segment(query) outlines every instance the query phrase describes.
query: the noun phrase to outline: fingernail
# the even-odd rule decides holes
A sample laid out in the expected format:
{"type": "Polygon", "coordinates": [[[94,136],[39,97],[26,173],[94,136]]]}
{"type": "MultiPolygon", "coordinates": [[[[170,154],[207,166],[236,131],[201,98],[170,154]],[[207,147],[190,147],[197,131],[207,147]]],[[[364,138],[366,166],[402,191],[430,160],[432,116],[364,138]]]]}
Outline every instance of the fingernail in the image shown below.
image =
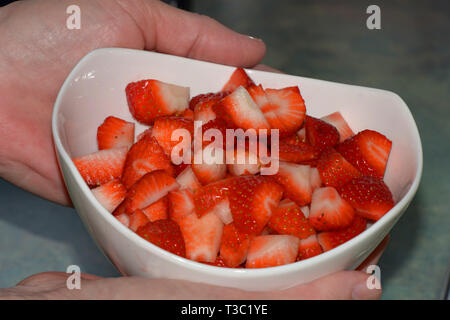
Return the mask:
{"type": "Polygon", "coordinates": [[[367,285],[367,281],[365,280],[362,282],[360,282],[355,285],[352,291],[352,299],[355,300],[375,300],[380,298],[381,296],[381,289],[375,289],[377,288],[370,289],[367,285]]]}
{"type": "Polygon", "coordinates": [[[248,37],[249,38],[253,40],[258,40],[256,41],[265,42],[260,38],[259,38],[247,35],[248,37]]]}

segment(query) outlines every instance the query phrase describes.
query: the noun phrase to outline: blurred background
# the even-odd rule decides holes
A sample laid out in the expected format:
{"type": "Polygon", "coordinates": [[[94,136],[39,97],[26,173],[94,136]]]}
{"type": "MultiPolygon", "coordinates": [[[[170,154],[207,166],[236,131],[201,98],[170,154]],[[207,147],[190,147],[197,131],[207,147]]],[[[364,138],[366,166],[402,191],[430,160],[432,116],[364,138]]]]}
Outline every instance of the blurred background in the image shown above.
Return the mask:
{"type": "MultiPolygon", "coordinates": [[[[445,279],[450,260],[450,144],[450,41],[450,0],[423,1],[307,0],[192,0],[188,1],[166,1],[192,11],[207,15],[239,32],[263,39],[268,47],[263,63],[290,74],[389,90],[399,94],[410,108],[419,128],[424,150],[424,169],[421,186],[409,208],[392,231],[390,243],[379,263],[383,288],[383,299],[439,299],[445,286],[445,279]],[[366,25],[367,6],[377,4],[381,10],[381,29],[369,30],[366,25]]],[[[0,179],[0,202],[2,206],[0,217],[0,287],[10,287],[31,274],[50,270],[65,271],[69,265],[78,264],[83,272],[105,276],[118,276],[119,274],[92,241],[74,210],[54,204],[36,197],[0,179]]]]}

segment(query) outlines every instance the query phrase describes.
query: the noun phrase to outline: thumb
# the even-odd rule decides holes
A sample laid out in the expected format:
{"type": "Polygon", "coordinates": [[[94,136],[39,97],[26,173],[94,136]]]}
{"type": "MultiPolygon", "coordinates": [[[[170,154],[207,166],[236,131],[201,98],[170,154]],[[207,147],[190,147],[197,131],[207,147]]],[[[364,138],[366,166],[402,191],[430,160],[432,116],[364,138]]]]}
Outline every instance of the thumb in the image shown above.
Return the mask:
{"type": "Polygon", "coordinates": [[[231,30],[209,17],[181,10],[161,2],[152,0],[138,1],[128,1],[119,0],[119,4],[127,11],[137,24],[143,33],[145,44],[145,49],[170,54],[218,63],[236,66],[249,67],[253,66],[260,62],[265,54],[265,45],[261,40],[237,33],[231,30]]]}

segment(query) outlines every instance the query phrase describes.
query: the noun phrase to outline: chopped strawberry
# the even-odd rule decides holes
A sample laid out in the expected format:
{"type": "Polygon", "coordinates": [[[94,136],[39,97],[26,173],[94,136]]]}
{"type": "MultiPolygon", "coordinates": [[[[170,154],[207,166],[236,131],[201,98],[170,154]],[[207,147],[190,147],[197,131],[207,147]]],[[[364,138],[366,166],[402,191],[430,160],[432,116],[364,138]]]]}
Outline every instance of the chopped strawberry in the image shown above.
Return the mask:
{"type": "Polygon", "coordinates": [[[304,260],[320,254],[323,252],[323,251],[318,241],[317,236],[318,235],[314,234],[305,239],[301,239],[300,242],[299,250],[297,258],[297,260],[304,260]]]}
{"type": "Polygon", "coordinates": [[[332,149],[330,149],[323,152],[317,164],[317,168],[319,172],[321,180],[326,186],[339,187],[345,184],[352,179],[356,177],[360,176],[360,172],[351,164],[339,153],[332,149]]]}
{"type": "Polygon", "coordinates": [[[117,216],[121,215],[122,214],[126,214],[126,203],[125,198],[115,209],[112,213],[112,215],[117,216]]]}
{"type": "Polygon", "coordinates": [[[343,199],[346,199],[356,210],[359,215],[371,220],[378,220],[391,209],[393,208],[394,204],[393,197],[387,185],[380,178],[370,177],[362,177],[353,179],[345,185],[338,189],[339,192],[343,199]]]}
{"type": "Polygon", "coordinates": [[[191,166],[192,170],[197,178],[201,184],[206,184],[214,182],[224,178],[226,174],[225,154],[222,148],[216,147],[212,142],[211,144],[203,148],[195,153],[193,159],[191,166]]]}
{"type": "Polygon", "coordinates": [[[243,68],[236,68],[234,72],[232,74],[228,81],[222,89],[223,92],[231,92],[238,88],[240,86],[244,86],[242,87],[246,88],[254,84],[253,80],[251,79],[243,68]]]}
{"type": "Polygon", "coordinates": [[[297,135],[300,139],[300,141],[305,142],[306,142],[306,130],[304,126],[303,128],[302,128],[296,133],[297,135]]]}
{"type": "Polygon", "coordinates": [[[179,113],[178,113],[175,115],[186,119],[191,120],[193,121],[194,119],[194,112],[190,109],[185,109],[183,112],[179,113]]]}
{"type": "Polygon", "coordinates": [[[164,219],[168,219],[168,208],[169,206],[168,201],[168,197],[166,196],[146,207],[142,209],[142,211],[147,217],[151,222],[158,220],[164,219]]]}
{"type": "Polygon", "coordinates": [[[209,213],[200,218],[195,214],[186,215],[179,223],[186,247],[186,257],[192,260],[212,263],[216,260],[220,245],[222,234],[223,224],[219,217],[213,213],[209,213]]]}
{"type": "Polygon", "coordinates": [[[367,223],[366,219],[356,215],[350,226],[342,230],[322,232],[318,234],[318,240],[324,252],[332,249],[344,243],[353,238],[362,232],[366,229],[367,223]]]}
{"type": "Polygon", "coordinates": [[[306,165],[303,165],[280,161],[278,173],[274,175],[275,180],[283,187],[284,192],[285,196],[295,202],[300,206],[303,206],[311,202],[311,196],[312,192],[310,178],[310,167],[306,165]]]}
{"type": "Polygon", "coordinates": [[[213,207],[211,211],[218,216],[225,225],[226,225],[233,222],[233,219],[231,211],[230,204],[228,198],[224,199],[225,200],[220,201],[213,207]]]}
{"type": "Polygon", "coordinates": [[[182,257],[186,257],[186,252],[184,240],[178,224],[171,220],[166,219],[162,220],[159,220],[152,222],[147,223],[145,226],[141,227],[137,230],[137,234],[143,238],[157,246],[174,254],[178,255],[182,257]]]}
{"type": "Polygon", "coordinates": [[[112,212],[119,206],[124,199],[126,195],[127,191],[121,182],[117,179],[118,180],[113,180],[109,182],[91,190],[94,196],[107,211],[112,212]]]}
{"type": "Polygon", "coordinates": [[[260,106],[263,114],[272,129],[279,129],[279,133],[281,137],[288,136],[297,132],[301,127],[305,118],[306,108],[298,87],[286,87],[288,88],[276,89],[266,89],[265,93],[269,102],[268,104],[260,106]]]}
{"type": "Polygon", "coordinates": [[[220,140],[216,141],[216,134],[218,139],[222,135],[222,147],[225,148],[226,144],[226,133],[227,127],[226,122],[221,119],[215,119],[203,124],[201,128],[202,132],[202,146],[204,147],[214,142],[216,146],[220,147],[220,140]],[[216,130],[209,130],[214,129],[216,130]]]}
{"type": "Polygon", "coordinates": [[[182,190],[177,190],[169,192],[168,196],[169,200],[169,217],[173,220],[178,223],[185,217],[190,214],[194,213],[194,205],[193,196],[192,192],[188,189],[182,190]]]}
{"type": "Polygon", "coordinates": [[[233,223],[231,223],[224,226],[223,231],[220,248],[220,256],[223,260],[227,266],[234,267],[241,265],[246,259],[249,246],[251,238],[248,234],[242,233],[235,227],[233,223]]]}
{"type": "Polygon", "coordinates": [[[144,136],[148,135],[151,136],[152,128],[153,127],[149,127],[143,131],[139,134],[137,136],[136,141],[137,141],[141,140],[144,136]]]}
{"type": "Polygon", "coordinates": [[[126,212],[130,214],[136,210],[144,208],[152,204],[167,195],[171,191],[178,189],[179,185],[174,178],[162,170],[157,170],[146,174],[129,189],[126,199],[126,212]]]}
{"type": "MultiPolygon", "coordinates": [[[[279,159],[283,161],[298,163],[303,163],[318,159],[320,153],[318,149],[302,141],[298,135],[294,134],[295,135],[290,136],[279,141],[279,159]]],[[[271,147],[273,148],[273,144],[271,147]]]]}
{"type": "Polygon", "coordinates": [[[258,158],[258,155],[249,150],[244,150],[246,149],[236,147],[236,148],[230,150],[226,150],[226,158],[227,168],[229,173],[234,176],[247,175],[253,175],[258,174],[260,170],[261,164],[258,158]]]}
{"type": "Polygon", "coordinates": [[[134,140],[134,132],[135,126],[134,124],[112,116],[108,116],[104,121],[97,129],[97,141],[99,150],[115,148],[124,147],[129,147],[133,144],[134,140]]]}
{"type": "Polygon", "coordinates": [[[120,147],[122,148],[107,149],[95,152],[84,156],[78,157],[72,159],[80,174],[88,185],[92,187],[98,186],[106,183],[112,180],[120,178],[122,174],[127,153],[127,147],[120,147]]]}
{"type": "Polygon", "coordinates": [[[295,262],[298,252],[300,241],[297,237],[286,235],[265,235],[263,236],[258,236],[252,239],[247,255],[246,268],[261,268],[278,266],[290,263],[295,262]]]}
{"type": "Polygon", "coordinates": [[[299,206],[290,200],[287,199],[280,202],[277,208],[273,212],[267,225],[273,230],[280,234],[290,235],[298,237],[300,239],[304,239],[315,233],[315,231],[312,227],[309,222],[305,217],[299,206]]]}
{"type": "Polygon", "coordinates": [[[260,109],[253,100],[245,88],[239,86],[237,89],[214,105],[213,109],[217,116],[217,117],[222,119],[231,127],[241,128],[245,130],[250,129],[255,129],[258,133],[258,129],[265,129],[269,130],[270,126],[260,109]]]}
{"type": "Polygon", "coordinates": [[[309,217],[309,220],[311,224],[315,229],[324,231],[341,229],[349,226],[354,218],[355,212],[353,208],[346,200],[342,199],[334,187],[325,187],[323,188],[318,188],[313,192],[309,217]]]}
{"type": "Polygon", "coordinates": [[[346,121],[343,117],[340,112],[335,112],[333,113],[328,115],[321,118],[321,120],[322,120],[332,125],[338,130],[340,138],[340,142],[342,142],[347,139],[353,136],[355,134],[354,133],[346,121]]]}
{"type": "Polygon", "coordinates": [[[213,92],[202,94],[195,96],[190,100],[189,104],[189,108],[193,111],[195,110],[195,106],[200,103],[200,104],[204,103],[208,103],[211,101],[216,101],[217,99],[221,99],[230,93],[231,92],[224,91],[220,91],[222,92],[213,93],[213,92]]]}
{"type": "Polygon", "coordinates": [[[246,88],[248,92],[257,105],[261,108],[263,108],[268,105],[270,103],[268,98],[262,86],[263,85],[257,85],[253,84],[246,88]]]}
{"type": "Polygon", "coordinates": [[[172,115],[178,112],[181,112],[188,108],[189,100],[189,88],[179,86],[162,82],[157,80],[141,80],[141,81],[129,83],[125,89],[128,103],[129,109],[134,118],[141,123],[150,125],[153,124],[154,119],[158,117],[172,115]]]}
{"type": "Polygon", "coordinates": [[[145,135],[132,146],[128,152],[121,180],[127,189],[128,189],[142,177],[147,173],[157,170],[166,170],[171,176],[174,171],[169,159],[156,140],[156,139],[148,135],[145,135]]]}
{"type": "Polygon", "coordinates": [[[372,130],[365,130],[360,132],[356,135],[337,146],[337,150],[354,166],[364,175],[368,175],[383,178],[392,145],[392,142],[383,135],[382,134],[372,130]]]}
{"type": "Polygon", "coordinates": [[[188,165],[181,173],[177,175],[176,179],[180,186],[180,189],[191,189],[189,190],[194,191],[202,186],[201,185],[201,184],[194,173],[191,167],[191,166],[188,165]]]}
{"type": "Polygon", "coordinates": [[[219,255],[213,263],[205,262],[202,263],[210,265],[217,267],[230,268],[224,261],[220,255],[219,255]]]}
{"type": "Polygon", "coordinates": [[[307,206],[304,206],[300,207],[301,210],[306,218],[309,218],[309,214],[310,210],[309,206],[305,205],[307,206]]]}
{"type": "Polygon", "coordinates": [[[126,227],[128,228],[129,226],[130,220],[129,222],[130,218],[129,215],[125,213],[121,213],[123,214],[115,215],[116,219],[120,222],[126,227]]]}
{"type": "Polygon", "coordinates": [[[307,141],[313,146],[314,146],[320,150],[324,150],[328,148],[333,147],[339,143],[340,139],[339,133],[337,129],[332,125],[331,125],[326,122],[319,119],[308,116],[306,116],[305,124],[306,136],[307,141]]]}
{"type": "Polygon", "coordinates": [[[190,149],[191,143],[193,136],[194,130],[193,121],[182,117],[170,116],[172,117],[160,117],[155,120],[154,125],[152,129],[152,136],[156,139],[158,143],[163,149],[166,154],[171,158],[171,153],[173,148],[179,144],[179,147],[183,149],[190,149]],[[173,137],[174,130],[176,131],[173,137]]]}
{"type": "Polygon", "coordinates": [[[201,121],[205,124],[212,120],[216,119],[216,115],[213,109],[214,104],[215,104],[226,96],[229,92],[220,92],[214,93],[202,94],[193,98],[191,101],[196,101],[191,103],[195,104],[192,110],[194,111],[194,121],[201,121]]]}
{"type": "Polygon", "coordinates": [[[138,209],[135,211],[130,215],[129,226],[130,229],[135,232],[141,227],[146,225],[150,220],[149,219],[143,211],[139,209],[138,209]]]}
{"type": "Polygon", "coordinates": [[[311,168],[310,175],[310,180],[312,191],[313,191],[317,188],[321,187],[322,186],[322,182],[319,171],[318,169],[314,167],[315,168],[311,168]]]}
{"type": "Polygon", "coordinates": [[[230,192],[230,186],[234,178],[228,178],[201,187],[197,189],[194,193],[194,204],[196,213],[200,217],[208,213],[220,202],[226,199],[230,192]]]}
{"type": "Polygon", "coordinates": [[[174,172],[174,176],[177,177],[185,170],[189,167],[191,166],[187,163],[181,162],[183,163],[177,164],[178,165],[173,164],[174,172]]]}

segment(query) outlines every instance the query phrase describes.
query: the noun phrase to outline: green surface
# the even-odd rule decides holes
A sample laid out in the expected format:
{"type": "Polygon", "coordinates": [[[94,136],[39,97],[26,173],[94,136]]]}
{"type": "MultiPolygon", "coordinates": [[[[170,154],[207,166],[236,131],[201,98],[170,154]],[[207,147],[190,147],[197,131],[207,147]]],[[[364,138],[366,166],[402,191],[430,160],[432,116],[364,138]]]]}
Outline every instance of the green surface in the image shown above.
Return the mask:
{"type": "Polygon", "coordinates": [[[390,243],[380,262],[384,299],[438,299],[450,258],[450,171],[448,167],[450,160],[450,92],[450,1],[294,1],[218,1],[204,0],[195,2],[194,10],[212,17],[240,32],[263,39],[268,47],[264,63],[290,74],[384,89],[400,94],[410,108],[419,128],[424,152],[424,168],[421,186],[410,207],[392,231],[390,243]],[[366,26],[366,8],[371,4],[377,4],[381,10],[381,30],[369,30],[366,26]]]}

